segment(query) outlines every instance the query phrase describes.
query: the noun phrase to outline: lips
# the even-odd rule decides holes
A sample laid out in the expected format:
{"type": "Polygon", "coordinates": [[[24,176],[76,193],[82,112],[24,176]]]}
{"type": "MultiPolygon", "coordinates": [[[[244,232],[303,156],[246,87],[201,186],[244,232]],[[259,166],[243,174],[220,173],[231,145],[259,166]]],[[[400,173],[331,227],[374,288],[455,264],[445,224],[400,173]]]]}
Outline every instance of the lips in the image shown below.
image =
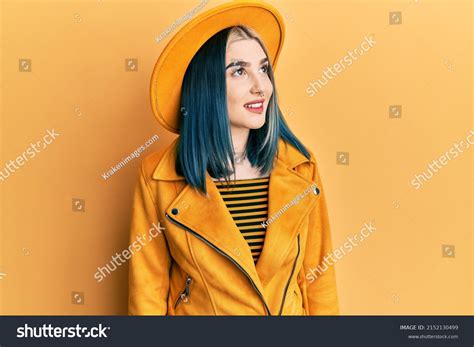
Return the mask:
{"type": "Polygon", "coordinates": [[[263,111],[264,107],[264,103],[265,99],[257,99],[243,105],[246,110],[253,113],[261,114],[263,111]]]}

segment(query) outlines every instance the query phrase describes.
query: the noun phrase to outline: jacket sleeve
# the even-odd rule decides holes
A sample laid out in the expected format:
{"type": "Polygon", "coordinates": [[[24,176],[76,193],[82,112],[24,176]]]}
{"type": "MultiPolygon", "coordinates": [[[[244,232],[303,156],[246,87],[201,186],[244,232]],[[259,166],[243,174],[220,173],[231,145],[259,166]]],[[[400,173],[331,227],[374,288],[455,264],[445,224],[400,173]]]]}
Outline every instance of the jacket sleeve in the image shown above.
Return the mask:
{"type": "Polygon", "coordinates": [[[169,286],[169,271],[171,259],[165,235],[158,219],[158,212],[154,197],[145,176],[142,163],[138,181],[136,185],[134,194],[130,230],[130,248],[132,254],[129,265],[129,282],[128,315],[166,315],[169,286]]]}
{"type": "MultiPolygon", "coordinates": [[[[332,245],[328,215],[324,191],[318,169],[315,163],[312,179],[320,190],[317,202],[309,217],[307,241],[303,265],[306,297],[304,301],[306,314],[311,315],[339,315],[339,305],[337,293],[334,263],[330,257],[332,253],[332,245]]],[[[316,162],[313,153],[311,155],[316,162]]]]}

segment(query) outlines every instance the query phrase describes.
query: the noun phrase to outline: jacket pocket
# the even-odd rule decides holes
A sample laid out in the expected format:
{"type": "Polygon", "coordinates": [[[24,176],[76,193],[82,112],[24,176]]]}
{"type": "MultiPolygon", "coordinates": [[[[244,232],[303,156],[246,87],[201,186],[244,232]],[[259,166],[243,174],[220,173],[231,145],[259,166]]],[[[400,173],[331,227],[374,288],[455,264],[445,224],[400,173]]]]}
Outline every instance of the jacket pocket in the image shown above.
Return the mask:
{"type": "Polygon", "coordinates": [[[174,308],[176,309],[179,304],[184,303],[188,303],[191,291],[190,292],[190,287],[193,281],[192,278],[188,275],[187,275],[184,288],[179,295],[175,303],[174,308]]]}
{"type": "Polygon", "coordinates": [[[284,293],[279,312],[278,316],[279,315],[283,315],[283,311],[286,305],[291,307],[292,303],[293,305],[294,296],[293,294],[289,294],[288,291],[291,281],[293,277],[300,253],[300,234],[298,234],[297,237],[297,246],[298,248],[296,256],[293,262],[293,266],[289,277],[284,290],[284,293]],[[287,303],[285,306],[285,301],[287,297],[287,295],[291,295],[289,299],[291,300],[291,303],[287,303]]]}
{"type": "Polygon", "coordinates": [[[293,296],[291,302],[292,306],[292,310],[290,314],[291,315],[303,315],[303,309],[302,302],[296,290],[293,290],[293,296]]]}

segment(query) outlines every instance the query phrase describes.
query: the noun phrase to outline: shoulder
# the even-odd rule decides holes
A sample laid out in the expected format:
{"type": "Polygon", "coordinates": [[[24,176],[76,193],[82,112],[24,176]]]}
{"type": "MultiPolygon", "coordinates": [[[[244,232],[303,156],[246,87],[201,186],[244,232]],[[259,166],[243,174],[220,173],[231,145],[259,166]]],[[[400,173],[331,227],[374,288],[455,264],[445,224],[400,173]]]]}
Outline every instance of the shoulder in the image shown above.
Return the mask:
{"type": "Polygon", "coordinates": [[[282,161],[288,168],[303,173],[303,172],[308,175],[312,175],[317,166],[316,158],[312,150],[310,150],[306,145],[305,147],[310,156],[309,158],[307,157],[297,148],[291,144],[286,142],[280,138],[278,145],[278,159],[282,161]]]}
{"type": "Polygon", "coordinates": [[[304,146],[309,154],[310,154],[310,158],[308,158],[296,147],[280,138],[278,142],[278,158],[290,166],[294,166],[298,165],[307,161],[310,162],[315,163],[316,159],[312,151],[306,146],[304,146]]]}
{"type": "Polygon", "coordinates": [[[165,147],[159,150],[149,154],[141,161],[140,171],[144,178],[149,181],[154,178],[156,179],[168,177],[172,177],[176,176],[175,168],[176,152],[176,146],[177,146],[179,137],[178,137],[165,147]]]}

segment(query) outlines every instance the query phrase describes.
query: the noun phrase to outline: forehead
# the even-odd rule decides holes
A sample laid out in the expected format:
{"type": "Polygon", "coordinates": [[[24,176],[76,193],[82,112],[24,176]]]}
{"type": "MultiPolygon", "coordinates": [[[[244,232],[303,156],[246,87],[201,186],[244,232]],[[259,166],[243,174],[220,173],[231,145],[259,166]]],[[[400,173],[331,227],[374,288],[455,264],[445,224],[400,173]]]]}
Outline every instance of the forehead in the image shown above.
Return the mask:
{"type": "Polygon", "coordinates": [[[233,60],[241,60],[251,62],[258,62],[266,57],[265,53],[260,45],[257,40],[253,39],[242,39],[231,35],[229,38],[226,51],[226,62],[229,62],[233,60]]]}

